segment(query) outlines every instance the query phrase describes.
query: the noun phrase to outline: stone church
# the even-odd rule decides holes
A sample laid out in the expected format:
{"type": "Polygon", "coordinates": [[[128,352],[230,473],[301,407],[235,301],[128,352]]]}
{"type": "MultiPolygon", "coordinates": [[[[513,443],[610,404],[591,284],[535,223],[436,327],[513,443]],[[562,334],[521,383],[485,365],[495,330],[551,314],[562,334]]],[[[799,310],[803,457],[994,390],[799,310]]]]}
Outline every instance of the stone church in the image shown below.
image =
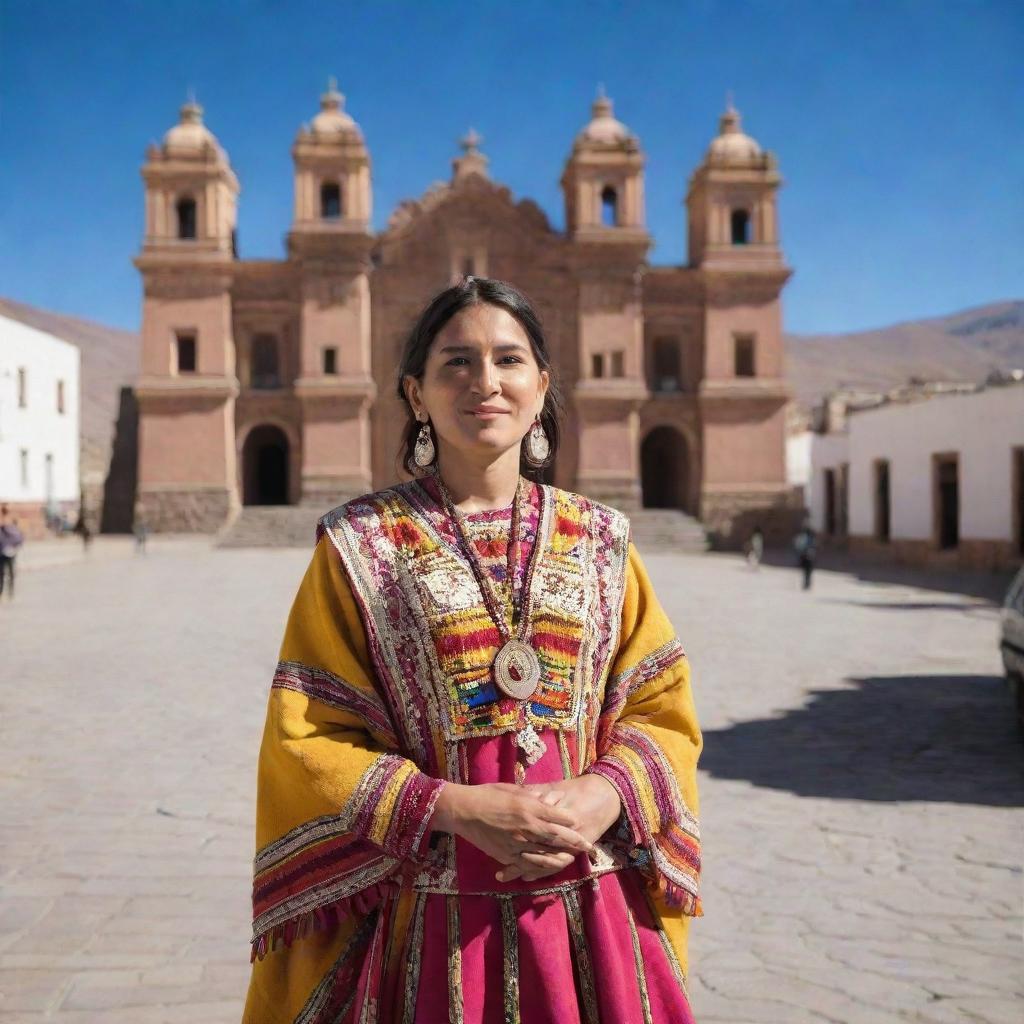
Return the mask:
{"type": "Polygon", "coordinates": [[[139,412],[139,505],[152,529],[215,531],[246,505],[300,504],[326,509],[402,478],[397,457],[405,414],[396,393],[396,368],[405,335],[421,307],[439,290],[468,273],[508,280],[527,293],[541,316],[568,404],[568,420],[550,482],[632,511],[642,507],[679,509],[699,518],[713,538],[733,543],[757,522],[771,534],[793,520],[795,498],[786,482],[784,420],[790,394],[784,381],[780,292],[790,274],[779,245],[776,201],[780,180],[775,157],[741,130],[739,113],[730,105],[687,189],[688,263],[655,267],[646,260],[652,241],[644,222],[644,151],[602,93],[574,141],[562,173],[566,229],[556,231],[536,202],[515,198],[491,177],[476,133],[464,137],[449,180],[397,206],[383,232],[372,231],[371,159],[361,132],[332,81],[319,111],[294,141],[294,215],[283,260],[238,259],[235,231],[239,184],[226,154],[191,101],[159,145],[150,146],[145,165],[145,239],[135,263],[144,280],[142,373],[136,388],[139,412]]]}

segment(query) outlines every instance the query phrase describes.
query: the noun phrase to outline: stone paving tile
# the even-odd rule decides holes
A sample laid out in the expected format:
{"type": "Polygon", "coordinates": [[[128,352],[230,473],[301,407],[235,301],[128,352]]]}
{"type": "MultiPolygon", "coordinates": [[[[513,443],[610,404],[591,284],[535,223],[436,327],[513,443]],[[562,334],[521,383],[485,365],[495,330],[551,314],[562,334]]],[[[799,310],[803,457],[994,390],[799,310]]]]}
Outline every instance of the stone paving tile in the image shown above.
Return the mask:
{"type": "MultiPolygon", "coordinates": [[[[930,589],[905,571],[890,582],[820,571],[810,592],[800,592],[796,570],[768,566],[754,574],[737,558],[651,554],[646,562],[691,659],[697,705],[705,738],[700,777],[706,915],[692,927],[690,992],[700,1024],[1017,1024],[1024,994],[1021,918],[1024,752],[1014,733],[997,652],[998,613],[972,582],[930,589]]],[[[255,767],[269,681],[292,595],[309,557],[302,551],[214,551],[205,541],[176,538],[135,557],[125,545],[98,546],[85,558],[45,551],[19,582],[18,599],[0,606],[6,669],[0,685],[0,741],[9,754],[0,773],[0,1019],[6,1024],[228,1024],[237,1024],[248,976],[249,898],[255,767]]]]}

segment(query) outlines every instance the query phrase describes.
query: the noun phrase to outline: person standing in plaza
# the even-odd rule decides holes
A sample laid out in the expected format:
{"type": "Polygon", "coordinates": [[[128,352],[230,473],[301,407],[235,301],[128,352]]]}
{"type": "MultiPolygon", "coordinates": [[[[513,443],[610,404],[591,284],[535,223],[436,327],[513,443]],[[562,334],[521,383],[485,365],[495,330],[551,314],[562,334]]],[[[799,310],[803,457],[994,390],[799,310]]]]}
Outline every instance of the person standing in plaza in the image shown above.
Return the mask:
{"type": "Polygon", "coordinates": [[[543,330],[527,298],[506,282],[470,277],[438,294],[419,316],[402,353],[397,391],[408,412],[402,459],[413,479],[350,501],[319,519],[313,557],[292,606],[270,692],[258,768],[251,977],[242,1024],[327,1021],[411,1024],[597,1024],[612,1021],[682,1024],[693,1020],[686,989],[688,921],[702,914],[696,766],[702,747],[686,654],[652,587],[622,512],[542,481],[558,449],[561,402],[543,330]]]}
{"type": "Polygon", "coordinates": [[[18,525],[18,520],[10,517],[8,508],[5,504],[0,510],[0,598],[4,592],[6,579],[6,587],[9,601],[14,599],[15,575],[15,564],[17,555],[24,541],[24,537],[18,525]]]}
{"type": "Polygon", "coordinates": [[[748,543],[747,556],[748,565],[756,571],[759,567],[763,557],[764,543],[764,536],[760,526],[755,526],[748,543]]]}
{"type": "Polygon", "coordinates": [[[816,534],[809,520],[805,520],[794,540],[794,548],[798,558],[798,562],[803,574],[803,582],[802,589],[810,589],[816,556],[816,534]]]}

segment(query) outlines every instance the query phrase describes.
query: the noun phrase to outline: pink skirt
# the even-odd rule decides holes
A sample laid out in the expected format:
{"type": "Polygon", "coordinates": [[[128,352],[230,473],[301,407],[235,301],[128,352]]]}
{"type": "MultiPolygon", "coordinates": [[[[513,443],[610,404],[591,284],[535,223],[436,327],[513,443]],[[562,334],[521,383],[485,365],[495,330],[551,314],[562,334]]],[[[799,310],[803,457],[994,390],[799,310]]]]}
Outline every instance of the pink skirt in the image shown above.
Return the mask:
{"type": "MultiPolygon", "coordinates": [[[[449,1024],[693,1024],[680,966],[647,898],[644,878],[629,867],[594,875],[584,855],[562,872],[533,882],[498,883],[494,875],[501,865],[460,838],[455,838],[456,891],[388,892],[345,958],[328,1015],[309,1019],[449,1024]]],[[[465,744],[464,776],[474,783],[513,782],[516,751],[512,734],[471,740],[465,744]]],[[[561,780],[564,769],[554,734],[543,733],[548,750],[528,771],[526,782],[561,780]]]]}

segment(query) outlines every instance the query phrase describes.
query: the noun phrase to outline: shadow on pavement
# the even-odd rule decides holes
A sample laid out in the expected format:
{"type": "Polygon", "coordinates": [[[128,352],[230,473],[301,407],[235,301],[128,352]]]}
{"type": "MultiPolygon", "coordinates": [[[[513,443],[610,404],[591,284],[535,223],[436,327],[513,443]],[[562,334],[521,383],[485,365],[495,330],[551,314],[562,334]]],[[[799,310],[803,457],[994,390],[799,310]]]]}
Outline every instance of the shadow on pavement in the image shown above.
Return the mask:
{"type": "Polygon", "coordinates": [[[856,689],[811,691],[809,703],[778,718],[741,722],[720,730],[705,730],[700,768],[714,777],[747,781],[758,786],[788,791],[801,796],[880,801],[939,801],[989,806],[1024,807],[1024,747],[1019,738],[1010,694],[1003,677],[983,675],[938,675],[850,678],[856,689]]]}
{"type": "MultiPolygon", "coordinates": [[[[946,569],[937,567],[928,569],[894,563],[870,562],[853,557],[842,551],[825,551],[820,554],[815,569],[850,574],[863,582],[902,585],[978,598],[1000,606],[1016,571],[1012,569],[991,571],[946,569]]],[[[795,578],[800,571],[791,552],[781,549],[765,550],[763,563],[775,567],[791,568],[795,578]]]]}

